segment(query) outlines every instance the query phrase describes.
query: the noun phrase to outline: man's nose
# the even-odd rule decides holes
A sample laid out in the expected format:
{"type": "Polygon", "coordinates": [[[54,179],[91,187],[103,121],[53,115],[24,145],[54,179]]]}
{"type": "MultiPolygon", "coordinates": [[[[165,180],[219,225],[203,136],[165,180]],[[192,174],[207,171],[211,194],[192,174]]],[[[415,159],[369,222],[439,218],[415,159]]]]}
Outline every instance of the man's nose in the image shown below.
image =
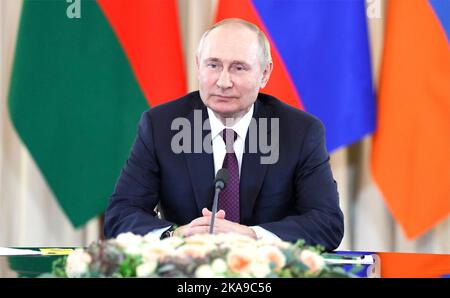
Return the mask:
{"type": "Polygon", "coordinates": [[[217,84],[218,87],[222,89],[231,88],[233,85],[230,75],[228,71],[224,69],[220,74],[220,75],[216,84],[217,84]]]}

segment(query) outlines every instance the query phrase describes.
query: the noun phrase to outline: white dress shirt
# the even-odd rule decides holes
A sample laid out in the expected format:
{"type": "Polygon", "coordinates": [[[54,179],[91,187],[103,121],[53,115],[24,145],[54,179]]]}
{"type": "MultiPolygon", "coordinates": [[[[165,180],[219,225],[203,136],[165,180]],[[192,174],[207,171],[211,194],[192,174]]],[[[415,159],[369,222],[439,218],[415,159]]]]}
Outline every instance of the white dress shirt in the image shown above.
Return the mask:
{"type": "MultiPolygon", "coordinates": [[[[209,107],[207,109],[211,130],[211,135],[212,143],[215,174],[222,168],[223,163],[226,153],[225,143],[221,135],[222,131],[227,128],[232,129],[236,132],[237,136],[233,146],[239,166],[239,174],[241,173],[241,169],[243,154],[245,146],[245,140],[250,123],[253,115],[254,105],[252,105],[248,112],[236,123],[232,126],[228,127],[224,125],[209,107]]],[[[279,237],[267,230],[259,226],[250,226],[256,234],[258,239],[264,238],[280,240],[279,237]]],[[[170,227],[165,227],[164,228],[153,230],[152,234],[160,235],[170,227]]]]}
{"type": "Polygon", "coordinates": [[[252,118],[253,112],[253,104],[249,111],[236,123],[230,127],[225,126],[216,116],[213,111],[209,108],[207,108],[210,124],[214,163],[215,171],[215,175],[222,167],[223,163],[226,153],[226,147],[225,143],[221,134],[223,130],[227,128],[232,130],[236,132],[237,136],[234,142],[233,148],[238,162],[239,170],[239,174],[241,173],[241,169],[243,153],[245,145],[245,140],[248,129],[252,118]]]}

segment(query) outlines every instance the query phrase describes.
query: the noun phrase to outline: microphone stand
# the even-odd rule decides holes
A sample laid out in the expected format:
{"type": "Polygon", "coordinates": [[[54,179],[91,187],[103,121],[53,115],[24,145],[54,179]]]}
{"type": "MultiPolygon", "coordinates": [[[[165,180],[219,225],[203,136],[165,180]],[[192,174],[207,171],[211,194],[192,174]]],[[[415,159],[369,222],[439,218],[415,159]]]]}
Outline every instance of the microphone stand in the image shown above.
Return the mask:
{"type": "Polygon", "coordinates": [[[224,187],[224,183],[222,181],[218,181],[216,184],[214,200],[213,203],[211,220],[210,225],[210,234],[214,234],[213,233],[215,218],[217,211],[218,200],[218,196],[220,192],[224,187]]]}

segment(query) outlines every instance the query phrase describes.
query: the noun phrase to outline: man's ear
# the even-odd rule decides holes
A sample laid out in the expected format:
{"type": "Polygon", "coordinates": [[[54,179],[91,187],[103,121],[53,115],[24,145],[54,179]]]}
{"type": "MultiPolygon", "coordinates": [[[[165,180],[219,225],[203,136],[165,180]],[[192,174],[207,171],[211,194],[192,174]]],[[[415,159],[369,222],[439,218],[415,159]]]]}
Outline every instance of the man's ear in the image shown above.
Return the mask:
{"type": "Polygon", "coordinates": [[[261,83],[261,89],[265,87],[266,86],[268,82],[273,69],[273,62],[270,62],[265,68],[263,72],[261,83]]]}
{"type": "Polygon", "coordinates": [[[199,60],[198,55],[195,55],[195,68],[197,76],[197,78],[199,77],[200,73],[200,58],[199,60]]]}
{"type": "Polygon", "coordinates": [[[196,55],[195,58],[195,60],[197,71],[199,71],[199,68],[200,64],[199,66],[200,63],[198,55],[196,55]]]}

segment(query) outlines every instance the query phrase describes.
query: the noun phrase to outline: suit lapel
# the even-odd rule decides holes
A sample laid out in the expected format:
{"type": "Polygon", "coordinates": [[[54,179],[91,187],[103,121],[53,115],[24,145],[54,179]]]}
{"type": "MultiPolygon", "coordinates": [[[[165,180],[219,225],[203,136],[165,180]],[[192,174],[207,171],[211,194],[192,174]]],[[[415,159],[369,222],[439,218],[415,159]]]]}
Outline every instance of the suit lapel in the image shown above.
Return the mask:
{"type": "MultiPolygon", "coordinates": [[[[251,131],[252,124],[250,125],[245,142],[245,149],[242,160],[240,180],[240,189],[241,223],[247,223],[251,219],[256,199],[259,193],[267,171],[267,164],[261,164],[261,153],[258,146],[256,153],[251,153],[249,143],[251,133],[259,135],[259,131],[251,131]]],[[[267,110],[262,102],[258,99],[255,103],[254,115],[253,117],[258,124],[261,118],[271,118],[271,114],[267,110]]],[[[270,123],[268,123],[267,140],[270,140],[270,123]]],[[[259,125],[257,126],[259,130],[259,125]]]]}
{"type": "MultiPolygon", "coordinates": [[[[248,131],[245,142],[245,148],[242,161],[240,181],[241,220],[244,224],[250,220],[252,215],[254,206],[264,180],[267,170],[267,164],[261,164],[261,153],[258,149],[256,153],[250,153],[249,138],[249,134],[253,132],[248,131]]],[[[190,153],[184,154],[199,214],[201,216],[201,209],[205,207],[211,209],[214,193],[213,180],[214,182],[214,163],[213,154],[207,153],[202,149],[201,153],[190,153]]],[[[201,111],[201,121],[203,126],[204,121],[208,119],[207,111],[199,96],[193,100],[193,106],[187,117],[192,127],[192,134],[191,139],[192,148],[194,148],[194,132],[195,110],[201,111]]],[[[263,118],[269,119],[273,116],[266,108],[262,102],[258,99],[255,103],[254,115],[253,116],[257,123],[263,118]]],[[[211,141],[210,136],[211,130],[202,130],[202,140],[204,140],[209,133],[209,141],[211,141]]],[[[268,123],[267,140],[270,140],[270,123],[268,123]]]]}
{"type": "Polygon", "coordinates": [[[214,165],[213,154],[207,153],[201,147],[201,153],[194,153],[195,133],[201,134],[201,142],[203,142],[208,134],[210,134],[210,129],[208,130],[200,129],[203,125],[204,121],[208,119],[207,111],[206,108],[199,97],[193,100],[193,108],[187,117],[191,125],[191,143],[192,153],[186,153],[184,154],[190,178],[196,201],[199,214],[201,214],[201,210],[205,207],[211,209],[214,193],[213,180],[214,182],[214,165]],[[201,120],[200,127],[194,125],[194,121],[198,121],[201,120]],[[200,116],[198,111],[202,111],[200,116]]]}

